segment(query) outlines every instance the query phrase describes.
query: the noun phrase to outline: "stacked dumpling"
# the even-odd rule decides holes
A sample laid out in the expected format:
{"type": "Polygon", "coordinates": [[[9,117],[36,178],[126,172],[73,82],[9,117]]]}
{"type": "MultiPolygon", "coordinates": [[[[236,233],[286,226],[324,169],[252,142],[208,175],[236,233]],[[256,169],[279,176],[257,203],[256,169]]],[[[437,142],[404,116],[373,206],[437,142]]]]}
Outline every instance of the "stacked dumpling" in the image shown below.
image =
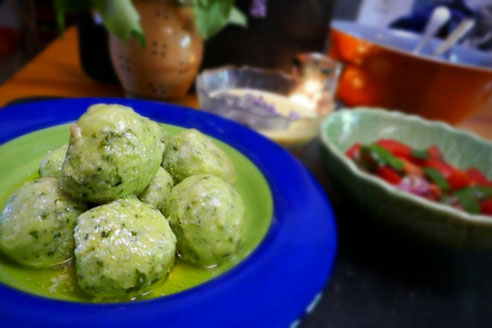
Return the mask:
{"type": "Polygon", "coordinates": [[[87,210],[86,205],[81,201],[64,192],[60,189],[58,179],[48,177],[27,182],[10,196],[0,216],[0,249],[12,259],[22,264],[35,267],[45,267],[65,262],[72,257],[74,246],[73,231],[78,216],[87,210]]]}
{"type": "Polygon", "coordinates": [[[234,166],[230,158],[206,136],[194,129],[188,129],[175,136],[171,137],[166,148],[162,165],[173,177],[176,183],[178,183],[190,176],[209,173],[221,178],[230,184],[234,184],[236,175],[234,166]]]}
{"type": "Polygon", "coordinates": [[[134,197],[126,197],[101,206],[95,207],[79,216],[74,235],[76,245],[75,252],[78,281],[83,290],[93,295],[111,297],[123,297],[141,292],[147,289],[155,282],[163,279],[170,270],[174,261],[176,238],[168,223],[159,210],[150,205],[143,203],[134,197]]]}
{"type": "Polygon", "coordinates": [[[229,258],[235,251],[239,243],[241,235],[241,229],[244,212],[242,201],[236,190],[219,177],[209,174],[201,174],[186,178],[173,188],[167,202],[164,213],[168,218],[172,228],[178,239],[177,245],[179,254],[183,259],[192,263],[203,266],[214,266],[220,264],[229,258]]]}
{"type": "Polygon", "coordinates": [[[166,278],[172,267],[176,253],[184,260],[199,266],[215,266],[228,260],[236,251],[240,243],[244,210],[241,198],[233,186],[236,174],[232,160],[210,139],[196,130],[186,130],[175,136],[169,136],[161,125],[141,116],[126,106],[98,104],[90,107],[70,129],[70,143],[47,154],[40,167],[40,179],[28,182],[12,194],[0,215],[0,250],[13,260],[23,265],[38,267],[46,267],[68,261],[74,256],[79,285],[87,293],[95,296],[123,298],[140,294],[166,278]]]}
{"type": "Polygon", "coordinates": [[[126,196],[143,192],[159,168],[162,158],[162,144],[159,136],[155,134],[155,129],[150,121],[134,112],[131,108],[118,105],[94,105],[70,128],[71,134],[69,146],[62,169],[61,184],[62,188],[74,196],[95,203],[105,203],[126,196]]]}

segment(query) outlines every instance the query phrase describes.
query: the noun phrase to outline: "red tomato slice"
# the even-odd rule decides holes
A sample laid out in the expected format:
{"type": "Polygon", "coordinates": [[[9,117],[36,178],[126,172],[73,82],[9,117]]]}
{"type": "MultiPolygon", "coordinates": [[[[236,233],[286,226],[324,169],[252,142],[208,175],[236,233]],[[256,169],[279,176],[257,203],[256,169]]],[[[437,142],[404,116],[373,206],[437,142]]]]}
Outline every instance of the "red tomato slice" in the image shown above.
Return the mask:
{"type": "Polygon", "coordinates": [[[471,181],[471,180],[467,172],[461,170],[456,168],[452,168],[454,169],[450,178],[449,179],[449,183],[452,190],[456,190],[459,189],[464,188],[470,185],[471,181]]]}
{"type": "Polygon", "coordinates": [[[395,156],[398,157],[402,157],[407,159],[411,159],[411,154],[412,152],[410,147],[398,141],[390,139],[381,139],[376,142],[376,144],[377,144],[391,153],[395,156]]]}
{"type": "Polygon", "coordinates": [[[383,179],[389,183],[393,185],[399,185],[402,179],[399,174],[395,171],[385,166],[382,167],[378,168],[378,169],[375,173],[377,176],[383,179]]]}
{"type": "Polygon", "coordinates": [[[492,198],[486,201],[480,202],[481,212],[483,214],[485,214],[492,215],[492,198]]]}
{"type": "Polygon", "coordinates": [[[435,184],[431,184],[430,187],[430,191],[436,200],[440,197],[442,193],[439,187],[435,184]]]}
{"type": "Polygon", "coordinates": [[[474,167],[471,167],[466,171],[468,174],[470,178],[472,184],[477,185],[488,186],[492,186],[492,181],[489,181],[488,179],[481,171],[474,167]]]}
{"type": "Polygon", "coordinates": [[[356,143],[348,149],[345,154],[346,154],[346,156],[352,159],[356,159],[360,158],[360,153],[361,145],[360,143],[356,143]]]}

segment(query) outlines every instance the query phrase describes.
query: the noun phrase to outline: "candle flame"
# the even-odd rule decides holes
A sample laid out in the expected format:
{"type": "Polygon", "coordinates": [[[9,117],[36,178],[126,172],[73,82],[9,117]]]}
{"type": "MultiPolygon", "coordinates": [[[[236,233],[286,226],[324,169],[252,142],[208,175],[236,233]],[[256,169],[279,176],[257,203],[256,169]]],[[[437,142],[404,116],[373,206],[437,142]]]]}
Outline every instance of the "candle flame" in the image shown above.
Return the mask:
{"type": "Polygon", "coordinates": [[[289,99],[294,102],[310,109],[315,110],[318,101],[321,95],[322,89],[322,84],[320,80],[314,79],[309,79],[298,88],[297,92],[290,95],[289,99]]]}
{"type": "Polygon", "coordinates": [[[304,88],[307,93],[311,95],[314,95],[321,92],[322,86],[320,81],[311,79],[312,80],[307,80],[305,83],[304,88]]]}

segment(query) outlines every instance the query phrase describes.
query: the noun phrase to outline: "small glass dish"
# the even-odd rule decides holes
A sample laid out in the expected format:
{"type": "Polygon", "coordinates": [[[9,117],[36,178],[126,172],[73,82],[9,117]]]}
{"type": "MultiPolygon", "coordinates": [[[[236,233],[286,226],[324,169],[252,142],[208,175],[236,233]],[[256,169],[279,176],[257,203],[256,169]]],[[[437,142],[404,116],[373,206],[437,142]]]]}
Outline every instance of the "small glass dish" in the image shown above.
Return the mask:
{"type": "Polygon", "coordinates": [[[202,72],[197,78],[196,86],[199,100],[202,109],[236,121],[252,128],[269,138],[284,146],[290,147],[300,145],[309,141],[318,134],[318,127],[323,118],[332,111],[335,105],[333,98],[334,91],[339,72],[339,68],[334,72],[325,70],[325,74],[321,78],[317,77],[312,72],[306,72],[306,65],[301,65],[301,73],[293,74],[288,74],[284,72],[250,67],[246,66],[242,67],[227,66],[202,72]]]}

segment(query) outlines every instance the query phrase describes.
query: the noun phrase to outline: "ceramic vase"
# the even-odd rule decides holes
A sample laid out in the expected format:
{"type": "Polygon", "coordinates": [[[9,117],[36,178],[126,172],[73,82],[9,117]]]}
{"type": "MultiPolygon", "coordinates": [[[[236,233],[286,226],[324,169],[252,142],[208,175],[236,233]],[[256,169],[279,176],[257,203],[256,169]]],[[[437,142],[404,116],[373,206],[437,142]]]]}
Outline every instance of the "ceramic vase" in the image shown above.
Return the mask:
{"type": "Polygon", "coordinates": [[[190,5],[180,4],[174,0],[134,0],[134,4],[141,17],[141,24],[145,34],[146,42],[145,47],[141,46],[136,39],[132,38],[126,43],[113,36],[109,39],[111,60],[120,81],[128,97],[157,99],[161,100],[171,98],[184,96],[193,82],[202,60],[203,52],[203,41],[195,25],[193,9],[190,5]]]}

